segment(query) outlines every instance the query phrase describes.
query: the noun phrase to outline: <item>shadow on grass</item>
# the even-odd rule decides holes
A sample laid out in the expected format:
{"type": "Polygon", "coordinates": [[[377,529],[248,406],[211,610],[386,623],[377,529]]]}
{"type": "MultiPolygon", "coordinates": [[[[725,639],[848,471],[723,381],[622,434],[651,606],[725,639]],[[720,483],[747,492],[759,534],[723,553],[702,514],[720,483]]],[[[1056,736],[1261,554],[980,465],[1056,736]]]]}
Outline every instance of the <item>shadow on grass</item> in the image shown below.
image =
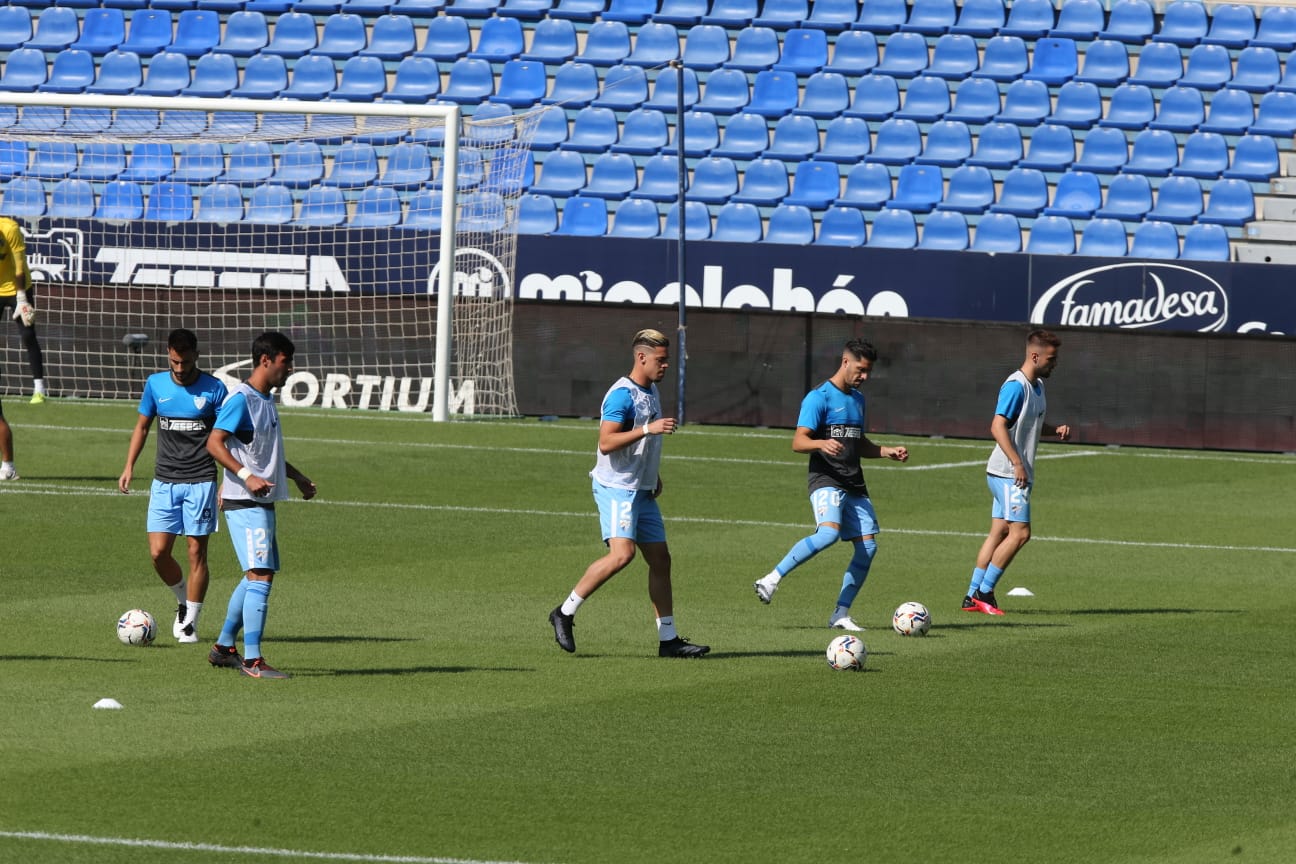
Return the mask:
{"type": "Polygon", "coordinates": [[[1110,608],[1036,610],[1011,611],[1009,615],[1109,615],[1114,616],[1137,615],[1177,615],[1216,614],[1231,615],[1242,614],[1244,610],[1234,609],[1155,608],[1126,608],[1114,607],[1110,608]]]}
{"type": "Polygon", "coordinates": [[[403,637],[385,637],[350,635],[284,636],[277,635],[273,637],[273,642],[311,644],[320,643],[329,644],[352,643],[392,643],[421,641],[415,638],[403,637]]]}
{"type": "Polygon", "coordinates": [[[329,669],[313,669],[293,670],[292,674],[297,677],[384,676],[393,676],[435,674],[454,674],[480,672],[535,672],[533,668],[509,667],[441,666],[410,666],[412,667],[384,668],[329,669]]]}
{"type": "Polygon", "coordinates": [[[112,663],[125,663],[136,662],[132,659],[124,658],[89,657],[72,657],[64,655],[0,655],[0,661],[42,661],[112,663]]]}

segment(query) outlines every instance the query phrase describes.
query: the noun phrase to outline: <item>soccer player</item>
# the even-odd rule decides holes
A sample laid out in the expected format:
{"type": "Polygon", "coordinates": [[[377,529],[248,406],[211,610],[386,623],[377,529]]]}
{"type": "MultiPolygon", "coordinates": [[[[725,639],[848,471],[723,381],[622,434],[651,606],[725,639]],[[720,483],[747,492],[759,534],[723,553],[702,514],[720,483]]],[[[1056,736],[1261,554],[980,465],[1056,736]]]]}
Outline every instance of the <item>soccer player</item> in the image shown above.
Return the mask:
{"type": "Polygon", "coordinates": [[[816,532],[798,541],[772,571],[753,584],[760,602],[769,604],[782,579],[796,568],[839,540],[851,541],[854,551],[845,573],[833,613],[827,622],[830,628],[861,632],[864,628],[852,620],[850,608],[867,577],[877,550],[875,537],[880,530],[861,470],[861,458],[885,458],[904,463],[908,458],[907,447],[886,447],[875,444],[866,437],[866,401],[858,386],[866,380],[878,356],[875,348],[867,341],[852,339],[844,346],[839,367],[830,379],[804,397],[792,443],[793,451],[809,455],[809,495],[817,526],[816,532]]]}
{"type": "Polygon", "coordinates": [[[14,457],[12,433],[11,429],[4,417],[2,404],[0,404],[0,481],[20,479],[14,463],[14,457]]]}
{"type": "Polygon", "coordinates": [[[1041,435],[1055,436],[1064,441],[1070,437],[1071,429],[1066,425],[1053,426],[1044,422],[1046,403],[1043,379],[1049,377],[1056,366],[1060,339],[1050,331],[1037,329],[1028,333],[1025,359],[1021,367],[1009,376],[1001,387],[990,430],[996,444],[987,462],[987,482],[992,498],[992,524],[979,552],[967,594],[962,601],[962,610],[1002,616],[994,591],[995,586],[1013,559],[1030,538],[1030,498],[1034,480],[1034,464],[1037,445],[1041,435]]]}
{"type": "Polygon", "coordinates": [[[648,566],[648,591],[656,615],[660,657],[697,658],[709,653],[710,647],[692,643],[677,634],[673,614],[671,560],[662,517],[657,500],[663,489],[659,471],[663,436],[675,432],[676,418],[663,417],[657,383],[663,379],[669,366],[669,339],[656,329],[640,330],[632,339],[633,365],[631,371],[612,385],[603,398],[595,467],[590,474],[607,554],[591,563],[566,600],[548,616],[558,644],[566,652],[575,652],[574,617],[581,605],[602,585],[632,562],[637,545],[648,566]]]}
{"type": "Polygon", "coordinates": [[[249,378],[231,393],[218,415],[206,447],[212,456],[225,470],[221,506],[245,576],[231,595],[223,628],[207,659],[214,667],[239,668],[242,675],[255,678],[282,679],[290,676],[270,666],[262,657],[261,644],[272,581],[279,566],[274,502],[290,498],[286,480],[294,480],[304,500],[313,499],[317,490],[314,483],[285,459],[282,431],[272,390],[283,386],[293,369],[294,344],[280,332],[265,332],[252,342],[253,369],[249,378]],[[240,629],[244,634],[244,657],[240,657],[234,646],[240,629]]]}
{"type": "Polygon", "coordinates": [[[34,383],[31,404],[42,404],[46,397],[42,351],[35,330],[34,288],[30,283],[30,271],[27,263],[24,237],[16,221],[8,217],[0,217],[0,317],[12,307],[12,316],[20,332],[22,344],[27,353],[34,383]]]}
{"type": "Polygon", "coordinates": [[[159,429],[154,475],[150,491],[147,526],[149,548],[154,570],[175,595],[178,605],[172,633],[179,643],[198,643],[197,626],[209,580],[207,548],[209,538],[218,528],[216,475],[215,464],[206,447],[207,438],[228,392],[222,382],[198,368],[198,341],[194,332],[180,327],[169,334],[167,342],[169,371],[154,373],[147,378],[139,403],[137,422],[131,436],[125,466],[118,480],[119,491],[128,495],[135,465],[147,441],[154,418],[158,418],[159,429]],[[172,552],[178,534],[187,538],[189,573],[187,581],[172,552]]]}

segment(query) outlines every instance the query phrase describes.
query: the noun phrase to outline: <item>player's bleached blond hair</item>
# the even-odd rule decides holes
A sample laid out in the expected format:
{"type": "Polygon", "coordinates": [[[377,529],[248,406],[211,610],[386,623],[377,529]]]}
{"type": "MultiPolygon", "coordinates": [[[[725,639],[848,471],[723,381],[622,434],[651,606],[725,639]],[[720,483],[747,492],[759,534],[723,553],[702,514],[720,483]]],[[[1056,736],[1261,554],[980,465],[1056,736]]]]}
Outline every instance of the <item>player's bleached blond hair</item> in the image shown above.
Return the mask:
{"type": "Polygon", "coordinates": [[[653,349],[664,347],[669,347],[670,343],[669,339],[662,333],[655,329],[642,329],[636,333],[632,342],[632,349],[637,351],[641,346],[653,349]]]}

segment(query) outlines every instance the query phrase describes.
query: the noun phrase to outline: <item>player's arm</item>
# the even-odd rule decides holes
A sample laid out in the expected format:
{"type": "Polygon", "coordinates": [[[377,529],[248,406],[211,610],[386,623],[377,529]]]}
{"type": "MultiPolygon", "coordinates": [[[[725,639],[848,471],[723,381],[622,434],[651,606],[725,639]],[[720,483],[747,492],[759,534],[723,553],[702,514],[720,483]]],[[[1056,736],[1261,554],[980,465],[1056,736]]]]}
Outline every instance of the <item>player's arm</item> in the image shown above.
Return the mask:
{"type": "Polygon", "coordinates": [[[309,500],[314,497],[317,492],[317,487],[310,479],[291,464],[285,461],[285,466],[286,476],[295,482],[299,489],[304,500],[309,500]]]}
{"type": "Polygon", "coordinates": [[[618,389],[609,394],[602,405],[598,444],[599,453],[605,455],[633,445],[651,435],[662,434],[672,434],[676,427],[675,418],[659,418],[641,426],[633,426],[636,415],[634,406],[627,389],[618,389]]]}
{"type": "Polygon", "coordinates": [[[876,444],[866,437],[862,437],[860,449],[861,458],[885,458],[901,462],[906,462],[908,458],[907,447],[886,447],[876,444]]]}
{"type": "Polygon", "coordinates": [[[1008,458],[1013,468],[1015,485],[1023,488],[1029,483],[1023,460],[1012,440],[1008,418],[1002,414],[996,414],[991,425],[991,433],[995,441],[1008,458]]]}
{"type": "Polygon", "coordinates": [[[816,438],[814,429],[804,426],[798,426],[794,433],[792,445],[793,452],[803,454],[810,454],[816,452],[820,452],[828,456],[839,456],[843,451],[843,446],[837,440],[829,438],[816,438]]]}
{"type": "Polygon", "coordinates": [[[273,484],[253,473],[235,459],[228,447],[227,441],[232,433],[228,430],[216,426],[210,433],[206,445],[208,452],[219,465],[231,473],[239,476],[248,492],[256,498],[269,492],[273,484]]]}
{"type": "Polygon", "coordinates": [[[1067,425],[1063,424],[1054,426],[1050,424],[1044,423],[1041,428],[1042,434],[1046,436],[1056,436],[1060,440],[1065,441],[1069,439],[1071,435],[1071,428],[1067,425]]]}
{"type": "Polygon", "coordinates": [[[124,469],[119,478],[118,487],[123,494],[128,494],[135,464],[145,445],[151,428],[152,416],[140,414],[133,430],[129,445],[124,469]]]}

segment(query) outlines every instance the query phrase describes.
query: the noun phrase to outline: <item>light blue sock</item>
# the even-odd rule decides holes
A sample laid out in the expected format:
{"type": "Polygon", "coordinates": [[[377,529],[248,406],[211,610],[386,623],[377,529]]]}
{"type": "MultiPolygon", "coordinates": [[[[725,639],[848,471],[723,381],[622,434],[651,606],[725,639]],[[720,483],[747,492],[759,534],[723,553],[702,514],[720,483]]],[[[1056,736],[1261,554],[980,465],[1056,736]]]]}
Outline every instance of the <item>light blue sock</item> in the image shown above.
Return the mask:
{"type": "Polygon", "coordinates": [[[262,656],[260,642],[264,628],[270,591],[272,583],[264,581],[249,581],[244,601],[243,616],[245,625],[244,642],[244,657],[248,660],[262,656]]]}
{"type": "Polygon", "coordinates": [[[779,574],[784,576],[794,569],[837,541],[839,537],[839,531],[825,526],[819,526],[815,534],[807,536],[796,544],[776,567],[779,574]]]}
{"type": "Polygon", "coordinates": [[[987,567],[979,589],[984,593],[988,593],[993,592],[997,583],[1004,571],[992,564],[987,567]]]}
{"type": "Polygon", "coordinates": [[[877,545],[875,540],[864,540],[854,544],[855,550],[852,558],[844,575],[841,589],[837,602],[839,608],[849,608],[852,604],[867,578],[873,560],[876,554],[877,545]]]}
{"type": "Polygon", "coordinates": [[[970,596],[978,589],[986,572],[985,568],[978,568],[973,569],[970,585],[966,595],[970,596]]]}
{"type": "Polygon", "coordinates": [[[243,613],[244,597],[249,581],[245,576],[235,588],[228,603],[226,617],[217,644],[227,647],[234,647],[238,634],[243,625],[243,613]]]}

